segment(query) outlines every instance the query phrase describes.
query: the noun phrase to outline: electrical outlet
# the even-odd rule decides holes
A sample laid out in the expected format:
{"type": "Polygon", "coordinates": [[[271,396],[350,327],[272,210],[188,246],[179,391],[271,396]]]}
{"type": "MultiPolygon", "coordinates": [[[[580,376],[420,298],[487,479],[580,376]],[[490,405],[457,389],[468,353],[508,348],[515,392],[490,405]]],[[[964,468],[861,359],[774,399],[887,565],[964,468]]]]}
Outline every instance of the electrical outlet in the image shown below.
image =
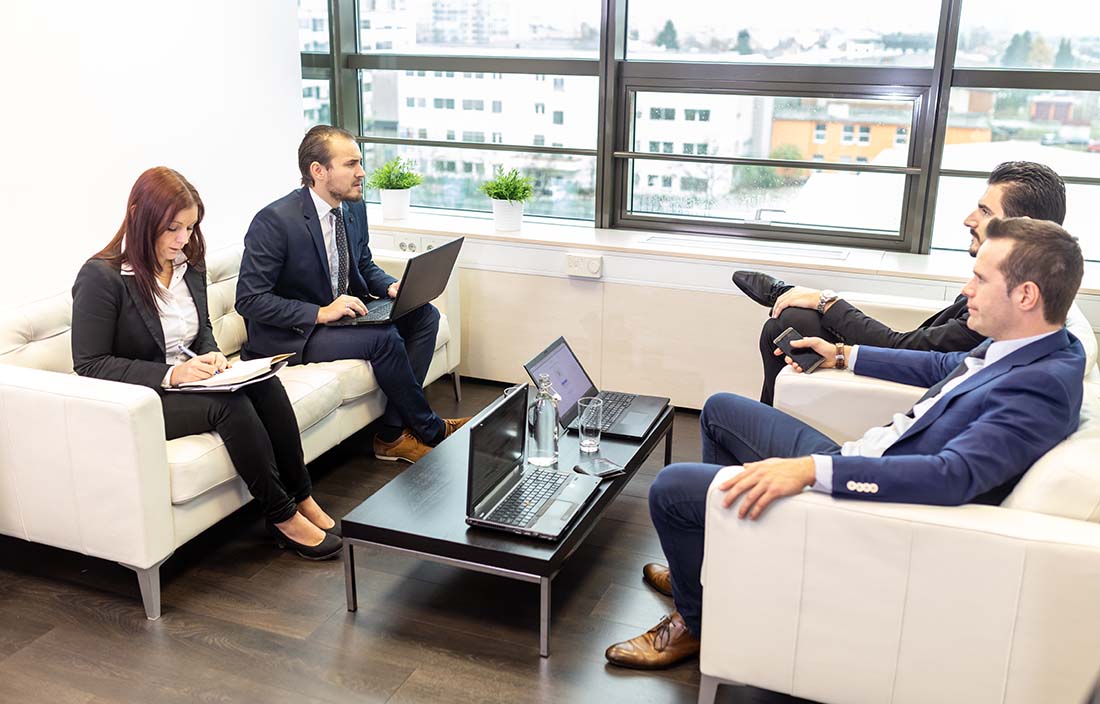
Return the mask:
{"type": "Polygon", "coordinates": [[[456,238],[444,236],[425,235],[421,237],[421,244],[423,248],[423,251],[428,251],[447,243],[456,238]]]}
{"type": "Polygon", "coordinates": [[[398,249],[403,252],[407,252],[413,254],[422,251],[420,238],[418,235],[404,234],[394,235],[394,240],[398,249]]]}
{"type": "Polygon", "coordinates": [[[590,278],[600,278],[602,275],[602,255],[576,254],[567,254],[566,259],[566,273],[571,276],[590,278]]]}

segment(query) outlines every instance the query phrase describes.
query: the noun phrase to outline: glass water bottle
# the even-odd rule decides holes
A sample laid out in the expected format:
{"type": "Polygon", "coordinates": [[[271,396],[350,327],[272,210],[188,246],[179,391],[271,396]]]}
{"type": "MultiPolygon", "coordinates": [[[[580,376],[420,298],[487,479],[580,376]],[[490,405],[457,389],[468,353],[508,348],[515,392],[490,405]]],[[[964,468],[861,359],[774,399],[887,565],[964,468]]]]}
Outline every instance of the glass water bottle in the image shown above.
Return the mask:
{"type": "Polygon", "coordinates": [[[538,391],[536,397],[529,410],[529,421],[531,428],[531,435],[527,460],[530,464],[541,467],[547,467],[557,464],[560,427],[557,405],[557,395],[553,388],[548,374],[540,374],[538,378],[538,391]]]}

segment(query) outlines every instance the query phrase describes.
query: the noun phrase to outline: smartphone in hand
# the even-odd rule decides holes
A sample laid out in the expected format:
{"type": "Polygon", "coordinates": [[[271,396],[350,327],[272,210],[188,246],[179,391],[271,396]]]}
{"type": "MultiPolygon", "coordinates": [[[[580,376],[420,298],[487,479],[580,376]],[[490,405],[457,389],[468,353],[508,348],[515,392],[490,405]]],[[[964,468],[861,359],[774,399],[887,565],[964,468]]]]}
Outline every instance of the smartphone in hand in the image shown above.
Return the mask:
{"type": "Polygon", "coordinates": [[[792,327],[789,327],[773,340],[774,344],[802,368],[803,373],[811,373],[823,363],[824,359],[821,355],[809,348],[795,348],[790,345],[791,341],[804,338],[801,334],[792,327]]]}

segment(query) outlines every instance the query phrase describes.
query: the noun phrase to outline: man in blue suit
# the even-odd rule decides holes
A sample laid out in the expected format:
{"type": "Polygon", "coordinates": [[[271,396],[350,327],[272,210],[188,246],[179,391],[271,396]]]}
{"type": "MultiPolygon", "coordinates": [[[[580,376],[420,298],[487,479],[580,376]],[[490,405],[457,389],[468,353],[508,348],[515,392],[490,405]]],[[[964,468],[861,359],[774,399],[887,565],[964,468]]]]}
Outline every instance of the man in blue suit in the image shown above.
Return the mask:
{"type": "Polygon", "coordinates": [[[245,246],[236,293],[236,310],[246,319],[248,338],[241,355],[245,360],[294,351],[293,364],[347,359],[370,360],[377,382],[389,400],[373,445],[375,456],[382,460],[415,462],[467,419],[441,419],[430,408],[422,388],[434,351],[440,315],[429,303],[387,325],[329,327],[324,324],[367,313],[362,297],[396,297],[399,283],[372,261],[363,191],[364,172],[359,148],[350,132],[322,124],[311,129],[300,144],[298,158],[303,186],[265,207],[254,218],[245,236],[245,246]]]}
{"type": "MultiPolygon", "coordinates": [[[[1083,276],[1083,258],[1078,242],[1054,222],[1013,218],[990,221],[964,294],[968,298],[968,327],[989,338],[969,354],[839,345],[815,337],[797,341],[793,346],[811,348],[826,359],[822,367],[844,367],[847,359],[854,373],[908,384],[932,387],[908,413],[895,415],[890,425],[870,429],[860,440],[839,445],[811,427],[762,403],[730,394],[719,394],[707,400],[701,415],[704,464],[677,464],[664,468],[649,490],[650,511],[670,567],[647,564],[642,575],[652,587],[673,595],[677,609],[647,633],[608,648],[606,656],[613,664],[637,668],[663,668],[698,654],[702,595],[700,572],[703,555],[706,493],[716,473],[725,465],[741,465],[743,470],[719,486],[727,509],[740,499],[737,510],[741,519],[757,519],[772,501],[810,489],[853,499],[930,504],[1000,503],[1034,462],[1076,429],[1082,400],[1085,357],[1081,344],[1063,326],[1083,276]]],[[[836,412],[844,413],[843,400],[837,400],[836,412]]]]}

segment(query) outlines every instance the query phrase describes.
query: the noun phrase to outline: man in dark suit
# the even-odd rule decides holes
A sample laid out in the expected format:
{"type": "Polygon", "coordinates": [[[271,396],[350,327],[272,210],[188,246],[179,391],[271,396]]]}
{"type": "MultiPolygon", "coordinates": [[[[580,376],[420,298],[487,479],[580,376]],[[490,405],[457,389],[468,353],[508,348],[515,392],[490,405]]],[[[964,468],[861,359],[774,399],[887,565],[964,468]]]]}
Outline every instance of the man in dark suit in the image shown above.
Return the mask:
{"type": "MultiPolygon", "coordinates": [[[[819,337],[834,342],[913,350],[968,351],[981,342],[982,337],[966,326],[967,312],[966,296],[961,295],[949,306],[924,321],[917,329],[906,332],[897,331],[865,314],[829,290],[818,290],[790,285],[761,272],[739,271],[733,275],[734,283],[753,300],[772,309],[772,315],[763,327],[759,341],[764,373],[760,401],[769,405],[773,403],[775,379],[785,364],[773,355],[775,338],[790,326],[806,337],[819,337]]],[[[974,257],[983,239],[986,223],[993,217],[1028,217],[1062,223],[1065,215],[1065,187],[1061,178],[1047,166],[1031,162],[1004,162],[993,170],[988,180],[988,185],[975,210],[962,222],[971,234],[969,253],[974,257]]]]}
{"type": "MultiPolygon", "coordinates": [[[[613,664],[638,668],[664,668],[698,653],[702,596],[701,581],[707,490],[723,465],[740,465],[742,470],[719,485],[727,509],[740,499],[738,517],[756,520],[772,501],[810,489],[852,499],[947,505],[1001,502],[1033,463],[1076,429],[1082,400],[1085,357],[1081,344],[1063,326],[1083,275],[1083,256],[1076,240],[1053,222],[1017,218],[989,221],[970,281],[963,289],[969,312],[966,326],[988,339],[968,354],[846,346],[834,356],[836,345],[818,337],[796,341],[795,346],[811,348],[826,358],[825,367],[841,367],[851,358],[854,373],[932,388],[908,413],[897,413],[890,425],[869,429],[860,440],[839,445],[803,422],[761,403],[726,393],[709,398],[701,415],[704,464],[675,464],[659,472],[649,495],[651,515],[670,567],[650,563],[642,572],[647,583],[673,596],[678,609],[647,633],[610,647],[605,655],[613,664]]],[[[844,412],[843,400],[838,400],[836,412],[844,412]]]]}
{"type": "Polygon", "coordinates": [[[246,359],[295,352],[292,363],[326,362],[341,359],[370,360],[377,382],[389,400],[374,442],[374,455],[383,460],[415,462],[462,424],[466,419],[442,419],[431,410],[422,388],[434,351],[440,314],[428,303],[391,324],[331,327],[324,324],[367,313],[362,297],[396,297],[399,284],[372,260],[363,190],[364,172],[359,148],[350,132],[322,124],[309,130],[299,148],[299,165],[303,186],[265,207],[254,218],[245,237],[245,246],[236,293],[236,310],[246,319],[248,338],[241,355],[246,359]]]}

